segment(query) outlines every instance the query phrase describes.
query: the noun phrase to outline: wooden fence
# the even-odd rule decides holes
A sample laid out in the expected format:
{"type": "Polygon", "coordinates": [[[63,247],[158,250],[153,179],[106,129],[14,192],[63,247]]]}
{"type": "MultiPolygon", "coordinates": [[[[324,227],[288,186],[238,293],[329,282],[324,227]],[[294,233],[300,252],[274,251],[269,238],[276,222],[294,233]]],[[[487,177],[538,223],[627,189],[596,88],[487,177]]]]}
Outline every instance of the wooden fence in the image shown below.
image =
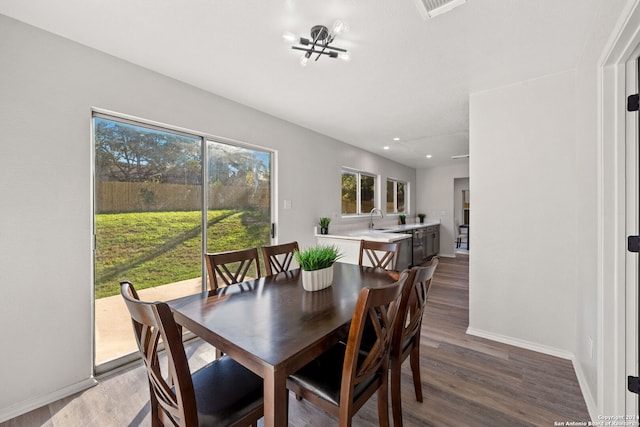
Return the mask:
{"type": "MultiPolygon", "coordinates": [[[[144,212],[151,211],[183,211],[200,210],[202,201],[202,187],[198,185],[191,185],[138,182],[120,182],[102,181],[96,183],[95,193],[96,207],[96,213],[144,212]]],[[[255,188],[240,186],[233,186],[211,185],[208,193],[209,209],[270,208],[270,187],[260,186],[255,188]]]]}

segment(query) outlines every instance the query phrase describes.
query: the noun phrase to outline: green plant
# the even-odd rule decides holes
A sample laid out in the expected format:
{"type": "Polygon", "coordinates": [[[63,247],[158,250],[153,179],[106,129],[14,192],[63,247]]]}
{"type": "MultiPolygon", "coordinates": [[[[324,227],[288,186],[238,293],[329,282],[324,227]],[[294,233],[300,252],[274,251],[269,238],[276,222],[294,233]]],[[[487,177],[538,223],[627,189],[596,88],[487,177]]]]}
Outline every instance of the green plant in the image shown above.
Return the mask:
{"type": "Polygon", "coordinates": [[[323,228],[328,228],[331,221],[331,219],[327,217],[321,217],[319,223],[319,225],[323,228]]]}
{"type": "Polygon", "coordinates": [[[421,213],[419,213],[418,216],[420,220],[424,220],[426,216],[425,214],[421,213]]]}
{"type": "Polygon", "coordinates": [[[302,251],[296,251],[294,254],[296,260],[302,269],[308,271],[317,270],[330,267],[334,263],[343,256],[335,245],[316,245],[308,248],[302,251]]]}
{"type": "Polygon", "coordinates": [[[400,214],[399,217],[401,221],[404,221],[406,219],[406,215],[404,214],[400,214]]]}

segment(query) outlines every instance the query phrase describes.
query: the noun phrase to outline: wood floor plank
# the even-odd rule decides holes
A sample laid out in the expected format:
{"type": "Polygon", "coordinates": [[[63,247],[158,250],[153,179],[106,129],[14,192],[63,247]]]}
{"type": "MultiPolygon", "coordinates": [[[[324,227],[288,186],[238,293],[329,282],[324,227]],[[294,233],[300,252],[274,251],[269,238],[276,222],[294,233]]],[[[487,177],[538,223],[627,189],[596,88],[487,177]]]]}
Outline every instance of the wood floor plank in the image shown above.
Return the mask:
{"type": "MultiPolygon", "coordinates": [[[[408,427],[472,426],[476,427],[527,426],[553,426],[555,421],[589,421],[588,412],[570,361],[465,334],[468,324],[468,255],[454,258],[441,258],[430,292],[421,335],[421,370],[424,398],[423,404],[416,401],[408,362],[403,365],[401,389],[404,425],[408,427]]],[[[149,426],[148,387],[143,369],[140,365],[100,379],[99,385],[84,392],[56,402],[4,423],[0,427],[20,427],[149,426]]],[[[289,404],[289,425],[297,427],[321,427],[337,424],[333,418],[308,402],[295,400],[292,395],[289,404]]],[[[186,346],[192,370],[214,358],[213,348],[197,339],[186,346]]],[[[354,417],[354,426],[378,426],[375,396],[354,417]]]]}

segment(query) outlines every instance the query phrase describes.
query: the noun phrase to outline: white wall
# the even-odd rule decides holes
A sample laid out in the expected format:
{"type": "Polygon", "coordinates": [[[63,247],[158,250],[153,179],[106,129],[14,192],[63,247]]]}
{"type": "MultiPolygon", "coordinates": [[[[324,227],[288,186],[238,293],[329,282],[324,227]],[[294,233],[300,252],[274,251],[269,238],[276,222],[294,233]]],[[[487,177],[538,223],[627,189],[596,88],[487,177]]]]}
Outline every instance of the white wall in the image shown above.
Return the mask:
{"type": "Polygon", "coordinates": [[[471,192],[473,196],[473,255],[470,259],[470,329],[476,332],[506,337],[568,355],[574,353],[576,313],[575,247],[576,243],[575,112],[575,73],[571,71],[471,95],[470,103],[470,152],[471,192]]]}
{"type": "MultiPolygon", "coordinates": [[[[602,164],[599,149],[598,111],[600,99],[598,69],[607,40],[611,36],[625,1],[617,1],[602,7],[597,26],[586,42],[579,62],[574,70],[470,95],[470,181],[473,200],[473,256],[470,260],[470,332],[476,334],[572,359],[588,406],[592,416],[619,412],[621,402],[608,402],[606,396],[620,396],[623,391],[608,387],[623,381],[609,381],[604,373],[613,371],[598,360],[598,356],[625,353],[615,336],[604,336],[611,345],[601,342],[602,313],[615,313],[616,307],[603,300],[598,286],[600,273],[610,266],[599,266],[599,222],[603,211],[618,212],[614,205],[598,205],[598,171],[602,164]],[[496,169],[496,159],[500,159],[500,167],[496,169]]],[[[627,28],[632,32],[638,28],[636,22],[627,28]]],[[[606,204],[611,196],[600,194],[606,204]]],[[[606,140],[601,143],[608,148],[612,141],[606,140]]]]}
{"type": "Polygon", "coordinates": [[[417,198],[418,202],[417,211],[426,213],[428,219],[441,220],[440,231],[440,256],[454,256],[455,229],[454,220],[454,179],[469,177],[469,160],[463,159],[457,165],[422,169],[418,169],[416,179],[418,189],[417,198]]]}
{"type": "MultiPolygon", "coordinates": [[[[0,422],[27,410],[88,385],[92,374],[92,144],[90,130],[92,107],[108,110],[274,149],[278,152],[278,207],[285,198],[293,202],[290,210],[278,209],[279,241],[298,240],[303,247],[315,243],[312,230],[319,217],[340,211],[340,168],[346,166],[382,174],[382,183],[389,176],[415,183],[415,170],[149,71],[34,28],[0,15],[0,160],[0,200],[4,200],[0,218],[0,324],[2,328],[2,362],[0,366],[0,422]]],[[[415,200],[415,189],[409,197],[415,200]]]]}

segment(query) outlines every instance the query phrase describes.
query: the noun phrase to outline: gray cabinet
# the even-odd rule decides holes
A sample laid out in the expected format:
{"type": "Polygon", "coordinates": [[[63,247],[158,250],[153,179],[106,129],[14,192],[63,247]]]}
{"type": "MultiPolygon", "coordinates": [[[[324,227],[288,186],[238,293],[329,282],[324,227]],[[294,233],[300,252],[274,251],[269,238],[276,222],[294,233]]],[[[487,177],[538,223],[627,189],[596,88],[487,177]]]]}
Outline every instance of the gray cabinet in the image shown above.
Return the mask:
{"type": "Polygon", "coordinates": [[[405,239],[398,241],[400,247],[399,250],[396,268],[398,271],[402,271],[404,269],[411,268],[412,248],[412,240],[410,237],[405,239]]]}
{"type": "Polygon", "coordinates": [[[425,238],[425,253],[427,260],[438,254],[440,249],[440,234],[439,225],[434,225],[426,227],[425,238]]]}

